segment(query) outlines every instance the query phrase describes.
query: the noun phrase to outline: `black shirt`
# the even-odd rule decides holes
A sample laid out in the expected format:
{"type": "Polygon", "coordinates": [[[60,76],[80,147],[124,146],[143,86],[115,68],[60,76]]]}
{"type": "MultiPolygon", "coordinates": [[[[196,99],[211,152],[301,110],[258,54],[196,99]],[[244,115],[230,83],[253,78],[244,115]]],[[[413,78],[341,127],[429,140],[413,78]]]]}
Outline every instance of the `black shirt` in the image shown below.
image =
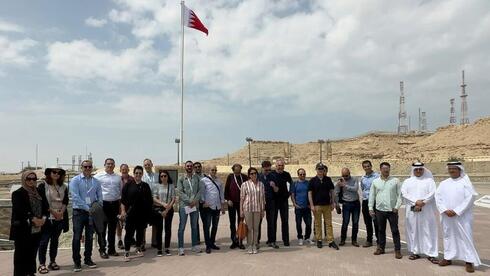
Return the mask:
{"type": "Polygon", "coordinates": [[[289,197],[289,193],[287,185],[287,182],[289,182],[291,186],[293,183],[291,176],[288,171],[283,171],[281,174],[276,171],[273,172],[273,176],[275,179],[275,183],[279,189],[277,193],[276,194],[276,200],[282,201],[286,200],[287,201],[289,197]]]}
{"type": "Polygon", "coordinates": [[[146,182],[142,182],[138,184],[134,182],[128,182],[123,188],[121,198],[121,203],[124,204],[127,214],[128,218],[135,219],[142,222],[148,222],[152,209],[153,201],[151,190],[149,186],[146,182]]]}
{"type": "Polygon", "coordinates": [[[330,191],[334,190],[334,185],[330,177],[326,176],[325,176],[321,179],[317,176],[314,177],[309,180],[309,189],[312,193],[312,198],[314,206],[315,205],[330,205],[331,203],[330,195],[330,191]]]}

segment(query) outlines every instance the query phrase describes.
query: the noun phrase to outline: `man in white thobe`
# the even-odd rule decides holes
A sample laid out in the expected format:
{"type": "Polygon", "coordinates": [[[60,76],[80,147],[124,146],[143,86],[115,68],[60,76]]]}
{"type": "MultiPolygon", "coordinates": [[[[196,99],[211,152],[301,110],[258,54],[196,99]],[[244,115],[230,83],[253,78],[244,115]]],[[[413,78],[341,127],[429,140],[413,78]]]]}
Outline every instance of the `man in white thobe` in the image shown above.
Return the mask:
{"type": "Polygon", "coordinates": [[[474,266],[479,266],[481,263],[473,241],[472,233],[473,215],[473,207],[475,198],[477,194],[469,178],[465,173],[464,168],[460,162],[450,162],[447,167],[450,178],[442,181],[436,191],[435,195],[437,207],[441,215],[441,220],[443,233],[444,253],[444,259],[439,262],[439,266],[446,266],[452,264],[451,260],[461,260],[466,262],[465,268],[467,272],[474,272],[474,266]]]}
{"type": "Polygon", "coordinates": [[[437,264],[438,246],[437,210],[434,197],[436,189],[436,185],[434,181],[432,173],[420,162],[416,162],[412,164],[411,177],[405,180],[402,185],[401,194],[403,201],[406,206],[406,221],[405,225],[408,250],[410,253],[409,259],[414,260],[419,259],[421,254],[426,255],[431,262],[437,264]]]}

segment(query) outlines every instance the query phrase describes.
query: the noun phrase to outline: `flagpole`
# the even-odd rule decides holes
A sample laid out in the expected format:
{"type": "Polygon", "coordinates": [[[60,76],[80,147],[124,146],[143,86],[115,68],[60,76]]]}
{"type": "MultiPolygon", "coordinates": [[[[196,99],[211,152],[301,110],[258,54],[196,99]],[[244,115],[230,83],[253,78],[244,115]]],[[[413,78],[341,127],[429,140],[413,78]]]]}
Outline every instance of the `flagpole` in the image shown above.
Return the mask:
{"type": "Polygon", "coordinates": [[[184,18],[184,1],[181,1],[181,66],[180,70],[181,78],[181,101],[180,128],[180,149],[181,163],[185,162],[184,159],[184,72],[184,18]]]}

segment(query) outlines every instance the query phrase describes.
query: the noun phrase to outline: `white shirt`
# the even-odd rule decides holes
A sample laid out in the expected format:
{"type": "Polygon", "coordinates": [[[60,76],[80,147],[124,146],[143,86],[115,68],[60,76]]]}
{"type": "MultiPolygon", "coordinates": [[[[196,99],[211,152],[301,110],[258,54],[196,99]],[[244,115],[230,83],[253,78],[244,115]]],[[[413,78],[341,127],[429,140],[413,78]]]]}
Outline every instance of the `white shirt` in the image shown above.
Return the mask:
{"type": "Polygon", "coordinates": [[[100,182],[102,190],[102,196],[104,201],[115,201],[121,199],[121,186],[122,188],[121,176],[115,173],[109,174],[108,173],[104,171],[97,174],[93,177],[95,178],[100,182]]]}
{"type": "Polygon", "coordinates": [[[212,180],[207,177],[202,177],[200,181],[201,191],[201,201],[209,205],[212,210],[220,210],[221,206],[224,202],[224,190],[222,184],[218,178],[213,178],[215,185],[212,180]]]}

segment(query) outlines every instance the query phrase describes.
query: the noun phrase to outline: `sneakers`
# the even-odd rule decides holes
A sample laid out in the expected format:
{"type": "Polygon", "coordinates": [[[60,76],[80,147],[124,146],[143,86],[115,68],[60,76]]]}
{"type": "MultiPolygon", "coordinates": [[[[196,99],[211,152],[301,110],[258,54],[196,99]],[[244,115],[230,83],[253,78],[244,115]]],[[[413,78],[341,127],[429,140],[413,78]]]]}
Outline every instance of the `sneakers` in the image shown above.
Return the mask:
{"type": "Polygon", "coordinates": [[[253,246],[252,249],[252,254],[257,254],[258,252],[258,250],[256,246],[253,246]]]}
{"type": "Polygon", "coordinates": [[[82,270],[81,264],[75,264],[74,267],[73,272],[81,272],[82,270]]]}
{"type": "Polygon", "coordinates": [[[322,248],[323,246],[321,241],[317,241],[317,246],[318,248],[322,248]]]}
{"type": "Polygon", "coordinates": [[[162,250],[158,250],[157,252],[157,256],[160,257],[164,256],[163,255],[163,251],[162,250]]]}
{"type": "Polygon", "coordinates": [[[303,239],[299,239],[298,241],[298,245],[301,246],[303,246],[303,241],[304,243],[303,239]]]}
{"type": "Polygon", "coordinates": [[[202,252],[202,249],[198,246],[194,246],[193,248],[192,246],[192,250],[194,253],[198,253],[197,254],[202,252]]]}
{"type": "Polygon", "coordinates": [[[90,259],[86,260],[85,260],[84,264],[88,266],[90,268],[95,268],[98,266],[90,259]]]}
{"type": "Polygon", "coordinates": [[[179,248],[178,251],[178,255],[180,256],[184,256],[185,255],[184,248],[179,248]]]}
{"type": "Polygon", "coordinates": [[[305,242],[310,245],[314,245],[316,243],[314,241],[310,239],[306,239],[305,242]]]}
{"type": "Polygon", "coordinates": [[[130,260],[130,253],[129,252],[125,252],[124,257],[124,262],[129,262],[130,260]]]}
{"type": "Polygon", "coordinates": [[[140,257],[144,256],[144,254],[142,250],[143,249],[137,249],[136,252],[136,256],[140,257]]]}
{"type": "Polygon", "coordinates": [[[275,242],[273,243],[271,243],[270,246],[271,247],[275,249],[278,249],[279,247],[275,242]]]}
{"type": "Polygon", "coordinates": [[[170,250],[169,249],[165,249],[165,255],[167,256],[171,256],[170,250]]]}
{"type": "Polygon", "coordinates": [[[250,246],[249,245],[248,254],[253,254],[253,248],[254,247],[250,246]]]}
{"type": "Polygon", "coordinates": [[[99,254],[100,252],[100,257],[103,259],[109,259],[109,255],[104,251],[100,251],[99,254]]]}

